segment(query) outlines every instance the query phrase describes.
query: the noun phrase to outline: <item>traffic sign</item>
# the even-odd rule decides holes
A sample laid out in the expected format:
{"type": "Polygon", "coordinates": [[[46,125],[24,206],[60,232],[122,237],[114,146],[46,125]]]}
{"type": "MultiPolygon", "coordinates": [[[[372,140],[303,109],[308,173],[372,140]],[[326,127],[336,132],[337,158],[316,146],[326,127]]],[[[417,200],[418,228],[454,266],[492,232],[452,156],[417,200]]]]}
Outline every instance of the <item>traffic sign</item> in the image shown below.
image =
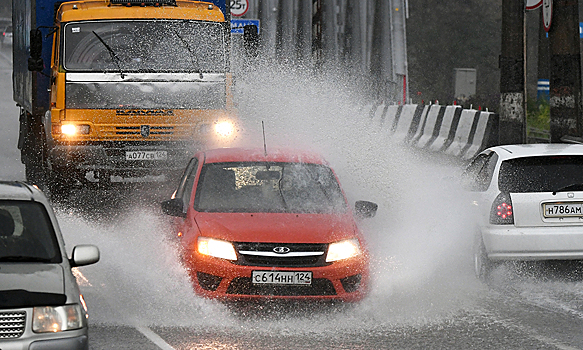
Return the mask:
{"type": "Polygon", "coordinates": [[[543,1],[544,0],[527,0],[526,3],[526,10],[532,10],[536,9],[542,5],[543,1]]]}
{"type": "Polygon", "coordinates": [[[230,0],[230,11],[232,16],[236,16],[237,17],[242,16],[247,12],[249,7],[249,3],[248,0],[230,0]]]}
{"type": "Polygon", "coordinates": [[[260,20],[256,19],[231,19],[231,33],[234,34],[243,34],[244,32],[244,26],[249,25],[253,25],[257,26],[257,32],[259,33],[260,24],[260,20]]]}
{"type": "Polygon", "coordinates": [[[552,22],[552,0],[543,0],[542,4],[543,18],[543,22],[545,31],[548,32],[550,29],[552,22]]]}

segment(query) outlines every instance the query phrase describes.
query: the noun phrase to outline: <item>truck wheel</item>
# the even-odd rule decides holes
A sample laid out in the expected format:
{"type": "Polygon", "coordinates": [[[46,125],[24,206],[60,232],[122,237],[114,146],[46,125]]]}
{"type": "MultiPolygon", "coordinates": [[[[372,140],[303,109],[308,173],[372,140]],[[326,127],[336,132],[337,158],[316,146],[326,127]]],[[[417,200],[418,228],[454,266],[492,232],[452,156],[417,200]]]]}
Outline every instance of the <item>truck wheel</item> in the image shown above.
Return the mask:
{"type": "Polygon", "coordinates": [[[31,144],[32,144],[24,154],[25,164],[25,174],[27,182],[38,186],[40,189],[45,190],[47,183],[47,170],[44,141],[40,140],[31,140],[31,144]]]}

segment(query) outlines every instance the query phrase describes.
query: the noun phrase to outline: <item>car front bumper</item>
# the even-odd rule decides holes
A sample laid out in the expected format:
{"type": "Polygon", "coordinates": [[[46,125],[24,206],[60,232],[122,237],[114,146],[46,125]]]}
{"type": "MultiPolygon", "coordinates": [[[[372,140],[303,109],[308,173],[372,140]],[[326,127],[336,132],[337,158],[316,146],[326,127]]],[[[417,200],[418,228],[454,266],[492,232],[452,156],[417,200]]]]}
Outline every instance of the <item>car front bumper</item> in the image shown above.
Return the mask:
{"type": "Polygon", "coordinates": [[[246,266],[238,265],[222,259],[209,257],[202,257],[197,254],[184,260],[196,293],[205,297],[217,299],[238,300],[267,298],[272,299],[295,299],[336,300],[350,302],[361,301],[367,294],[370,282],[368,258],[364,255],[349,259],[338,261],[325,266],[292,268],[286,267],[246,266]],[[308,286],[267,284],[254,284],[251,279],[252,271],[312,271],[312,284],[308,286]]]}
{"type": "Polygon", "coordinates": [[[570,260],[579,259],[583,260],[583,226],[525,227],[501,226],[492,226],[482,229],[482,236],[488,258],[495,260],[570,260]]]}

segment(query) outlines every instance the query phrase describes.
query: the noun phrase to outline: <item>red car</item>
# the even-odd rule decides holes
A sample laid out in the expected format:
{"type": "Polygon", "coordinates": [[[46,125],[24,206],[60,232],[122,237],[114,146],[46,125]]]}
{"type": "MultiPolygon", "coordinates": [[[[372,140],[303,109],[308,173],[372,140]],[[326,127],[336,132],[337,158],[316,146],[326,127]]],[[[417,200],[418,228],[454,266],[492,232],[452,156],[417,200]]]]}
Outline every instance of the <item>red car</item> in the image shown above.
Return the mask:
{"type": "MultiPolygon", "coordinates": [[[[321,156],[311,153],[283,150],[272,151],[224,148],[197,153],[188,164],[178,188],[171,199],[162,203],[163,212],[179,218],[176,233],[181,241],[181,258],[190,276],[196,293],[206,297],[233,300],[264,298],[293,299],[298,298],[358,301],[366,295],[370,282],[368,252],[357,222],[333,171],[321,156]]],[[[376,214],[377,204],[359,200],[355,207],[356,217],[372,217],[376,214]]]]}

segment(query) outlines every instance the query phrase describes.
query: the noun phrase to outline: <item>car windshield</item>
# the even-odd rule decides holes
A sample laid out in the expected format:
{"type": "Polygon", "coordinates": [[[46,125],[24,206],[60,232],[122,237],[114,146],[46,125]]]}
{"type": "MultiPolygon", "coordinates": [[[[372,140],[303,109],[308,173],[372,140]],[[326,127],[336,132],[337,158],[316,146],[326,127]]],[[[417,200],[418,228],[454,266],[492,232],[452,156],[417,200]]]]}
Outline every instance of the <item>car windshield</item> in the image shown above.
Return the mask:
{"type": "Polygon", "coordinates": [[[0,201],[0,262],[37,262],[60,263],[62,260],[57,239],[51,222],[47,212],[42,204],[30,201],[0,201]]]}
{"type": "Polygon", "coordinates": [[[100,71],[146,72],[175,71],[200,72],[225,72],[226,68],[224,29],[220,23],[159,20],[161,21],[107,21],[73,22],[65,25],[64,34],[64,68],[71,71],[100,71]]]}
{"type": "Polygon", "coordinates": [[[583,184],[583,156],[540,156],[538,157],[518,158],[505,161],[501,163],[499,175],[499,187],[501,191],[511,193],[540,192],[553,192],[570,186],[583,184]]]}
{"type": "Polygon", "coordinates": [[[216,163],[206,164],[203,168],[197,187],[194,204],[196,211],[211,212],[278,212],[301,213],[333,213],[344,212],[347,208],[345,199],[334,174],[330,168],[325,165],[297,163],[249,163],[216,163]]]}

